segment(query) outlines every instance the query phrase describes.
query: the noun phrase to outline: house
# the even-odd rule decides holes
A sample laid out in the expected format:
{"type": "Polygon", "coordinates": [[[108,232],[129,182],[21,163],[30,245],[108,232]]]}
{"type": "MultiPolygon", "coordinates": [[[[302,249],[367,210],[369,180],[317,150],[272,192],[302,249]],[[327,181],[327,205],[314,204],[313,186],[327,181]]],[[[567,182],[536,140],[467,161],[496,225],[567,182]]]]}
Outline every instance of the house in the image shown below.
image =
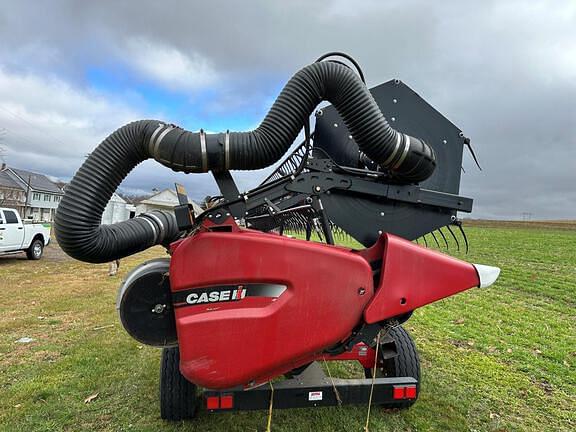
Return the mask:
{"type": "MultiPolygon", "coordinates": [[[[179,205],[178,197],[175,190],[171,189],[165,189],[143,200],[136,204],[136,215],[154,210],[165,210],[172,211],[175,206],[179,205]]],[[[195,216],[204,211],[196,202],[190,200],[191,205],[192,204],[195,216]]]]}
{"type": "Polygon", "coordinates": [[[60,188],[45,175],[21,169],[8,167],[4,163],[0,172],[2,175],[2,194],[5,196],[12,196],[11,200],[16,202],[12,205],[5,204],[5,206],[16,208],[20,213],[23,218],[31,218],[35,220],[46,221],[53,221],[56,210],[61,199],[64,193],[60,188]]]}
{"type": "Polygon", "coordinates": [[[111,224],[123,221],[132,218],[136,213],[136,208],[134,205],[130,204],[120,196],[118,194],[114,193],[104,210],[102,217],[101,224],[111,224]]]}
{"type": "Polygon", "coordinates": [[[0,207],[7,207],[16,209],[21,214],[23,214],[24,207],[26,200],[26,193],[11,177],[6,171],[0,171],[0,207]]]}

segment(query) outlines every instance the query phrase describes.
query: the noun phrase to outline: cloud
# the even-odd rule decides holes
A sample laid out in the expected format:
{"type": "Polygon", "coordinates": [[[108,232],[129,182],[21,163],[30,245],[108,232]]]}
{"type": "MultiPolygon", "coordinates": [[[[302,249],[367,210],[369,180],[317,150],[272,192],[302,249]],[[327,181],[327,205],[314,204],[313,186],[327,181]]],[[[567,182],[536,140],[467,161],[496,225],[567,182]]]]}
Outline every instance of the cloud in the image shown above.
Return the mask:
{"type": "Polygon", "coordinates": [[[210,89],[218,80],[218,75],[208,60],[197,53],[186,54],[175,47],[161,43],[142,37],[131,37],[126,41],[125,60],[128,66],[133,68],[142,75],[172,90],[183,91],[193,91],[210,89]]]}
{"type": "MultiPolygon", "coordinates": [[[[0,15],[0,105],[17,114],[17,118],[0,109],[0,126],[11,130],[3,137],[4,144],[14,141],[9,158],[55,175],[70,176],[93,146],[122,123],[137,118],[160,118],[196,129],[201,127],[214,130],[245,129],[259,123],[280,89],[294,72],[327,51],[339,50],[350,53],[361,63],[370,86],[399,77],[470,136],[485,171],[478,172],[465,154],[461,193],[475,198],[474,217],[520,217],[522,212],[531,212],[537,218],[576,217],[576,197],[573,192],[576,139],[576,26],[576,3],[571,0],[546,1],[490,0],[479,2],[406,0],[349,2],[342,0],[237,3],[220,0],[195,2],[140,0],[136,14],[134,3],[105,1],[81,3],[62,0],[59,7],[5,0],[0,15]],[[107,71],[113,78],[96,86],[86,71],[94,68],[107,71]]],[[[124,186],[139,189],[170,186],[174,174],[149,162],[129,176],[124,186]]],[[[176,177],[186,183],[191,195],[217,191],[209,176],[176,177]]],[[[258,183],[265,173],[235,172],[243,189],[258,183]]]]}
{"type": "Polygon", "coordinates": [[[32,74],[15,74],[0,68],[0,129],[5,131],[2,144],[7,150],[6,158],[10,164],[24,168],[30,167],[44,171],[54,176],[69,177],[79,165],[86,154],[109,133],[123,124],[140,118],[142,114],[118,100],[113,100],[105,96],[89,90],[81,90],[57,78],[40,77],[32,74]]]}

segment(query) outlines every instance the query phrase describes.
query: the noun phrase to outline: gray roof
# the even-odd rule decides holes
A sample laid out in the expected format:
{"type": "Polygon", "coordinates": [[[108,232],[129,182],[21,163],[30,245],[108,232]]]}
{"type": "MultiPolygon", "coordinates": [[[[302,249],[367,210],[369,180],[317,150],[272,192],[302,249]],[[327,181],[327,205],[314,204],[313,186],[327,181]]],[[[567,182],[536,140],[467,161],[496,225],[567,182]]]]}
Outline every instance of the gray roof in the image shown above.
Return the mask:
{"type": "Polygon", "coordinates": [[[13,180],[11,176],[5,171],[0,171],[0,187],[19,189],[23,190],[21,186],[13,180]]]}
{"type": "Polygon", "coordinates": [[[27,187],[27,183],[30,182],[30,188],[33,190],[55,193],[59,194],[63,194],[62,190],[45,175],[21,169],[13,168],[9,167],[6,171],[17,184],[26,191],[27,187]]]}

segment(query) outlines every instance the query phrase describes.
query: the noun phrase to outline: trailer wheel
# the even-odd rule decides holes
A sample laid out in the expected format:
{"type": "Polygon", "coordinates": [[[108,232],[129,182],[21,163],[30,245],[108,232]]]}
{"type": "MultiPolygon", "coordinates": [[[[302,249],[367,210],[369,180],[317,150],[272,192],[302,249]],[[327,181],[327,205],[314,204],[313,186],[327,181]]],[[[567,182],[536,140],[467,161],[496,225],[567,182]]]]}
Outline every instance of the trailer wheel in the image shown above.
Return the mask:
{"type": "Polygon", "coordinates": [[[190,382],[180,373],[179,366],[179,350],[176,346],[175,348],[166,348],[162,350],[160,382],[160,406],[162,419],[175,421],[194,418],[198,407],[198,401],[196,393],[196,385],[190,382]]]}
{"type": "Polygon", "coordinates": [[[44,246],[43,241],[39,239],[35,239],[26,251],[27,258],[30,260],[38,260],[42,257],[43,253],[44,246]]]}
{"type": "MultiPolygon", "coordinates": [[[[415,344],[409,333],[401,326],[397,326],[389,330],[389,335],[394,339],[396,346],[397,356],[388,359],[384,359],[379,355],[378,365],[376,371],[376,377],[414,377],[417,381],[417,395],[419,394],[420,380],[420,365],[419,358],[415,344]]],[[[411,400],[382,404],[381,407],[389,409],[406,409],[412,406],[416,402],[416,398],[411,400]]],[[[366,378],[372,378],[372,369],[365,369],[365,374],[366,378]]]]}

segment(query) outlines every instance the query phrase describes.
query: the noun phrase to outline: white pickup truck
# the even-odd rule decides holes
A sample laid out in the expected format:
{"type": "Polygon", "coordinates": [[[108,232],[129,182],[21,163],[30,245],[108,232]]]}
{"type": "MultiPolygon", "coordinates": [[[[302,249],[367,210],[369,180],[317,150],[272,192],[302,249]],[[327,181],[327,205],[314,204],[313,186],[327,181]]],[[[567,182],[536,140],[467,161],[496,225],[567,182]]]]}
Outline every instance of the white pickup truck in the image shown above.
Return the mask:
{"type": "Polygon", "coordinates": [[[37,260],[41,258],[43,254],[44,247],[48,245],[50,241],[50,224],[23,222],[16,210],[8,208],[0,208],[0,255],[25,251],[29,260],[37,260]]]}

